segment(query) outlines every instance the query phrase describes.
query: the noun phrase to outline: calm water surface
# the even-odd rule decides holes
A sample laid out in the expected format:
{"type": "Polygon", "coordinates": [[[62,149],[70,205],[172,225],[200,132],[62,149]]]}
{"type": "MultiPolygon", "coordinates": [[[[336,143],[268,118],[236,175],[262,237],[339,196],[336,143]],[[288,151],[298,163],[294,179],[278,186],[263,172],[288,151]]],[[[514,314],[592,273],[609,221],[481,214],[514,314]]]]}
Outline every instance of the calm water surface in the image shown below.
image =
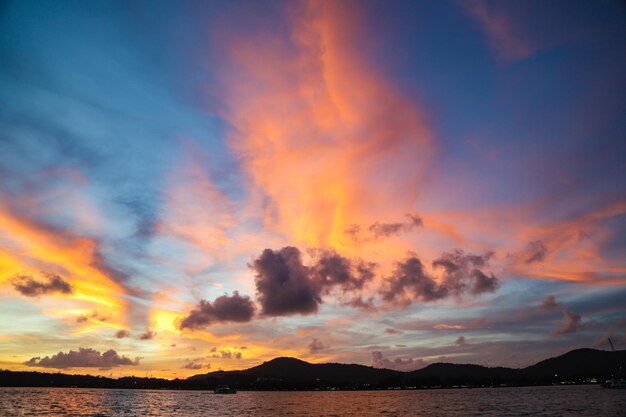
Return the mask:
{"type": "Polygon", "coordinates": [[[202,391],[165,391],[44,388],[0,388],[0,416],[183,416],[187,417],[204,416],[339,416],[355,417],[378,416],[560,416],[600,416],[621,417],[626,416],[626,390],[607,390],[597,386],[557,386],[548,387],[399,391],[319,392],[241,392],[235,395],[218,395],[202,391]]]}

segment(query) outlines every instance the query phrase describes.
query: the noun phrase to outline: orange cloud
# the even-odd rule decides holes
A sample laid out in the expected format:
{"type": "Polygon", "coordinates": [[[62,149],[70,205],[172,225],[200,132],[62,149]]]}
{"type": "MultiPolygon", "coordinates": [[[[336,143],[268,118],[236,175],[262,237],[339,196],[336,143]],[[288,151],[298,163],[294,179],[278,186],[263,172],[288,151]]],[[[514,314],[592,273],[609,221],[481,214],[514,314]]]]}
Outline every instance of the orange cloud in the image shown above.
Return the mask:
{"type": "Polygon", "coordinates": [[[603,225],[603,221],[626,213],[626,201],[617,200],[591,211],[586,212],[563,221],[534,226],[518,225],[516,237],[517,242],[540,242],[547,252],[541,262],[528,262],[528,258],[514,256],[508,268],[510,273],[532,277],[545,277],[553,279],[602,284],[620,285],[626,283],[626,264],[616,264],[602,257],[601,243],[613,232],[603,225]]]}
{"type": "Polygon", "coordinates": [[[63,275],[72,285],[74,289],[72,294],[63,296],[92,304],[96,304],[106,308],[108,313],[118,321],[124,321],[128,303],[123,298],[125,291],[122,286],[95,265],[101,263],[97,242],[86,238],[66,235],[19,217],[5,206],[0,205],[0,234],[3,238],[0,248],[0,276],[3,282],[16,273],[36,273],[40,270],[51,270],[63,275]]]}
{"type": "Polygon", "coordinates": [[[433,151],[432,142],[421,110],[376,73],[372,64],[357,52],[367,39],[359,29],[357,12],[344,2],[313,1],[289,5],[290,35],[288,39],[263,32],[244,38],[227,35],[228,72],[222,75],[226,108],[224,116],[236,129],[230,141],[252,183],[266,194],[265,226],[280,231],[293,243],[305,246],[329,246],[345,251],[352,250],[346,231],[352,224],[365,224],[402,218],[410,211],[419,189],[419,181],[433,151]]]}
{"type": "Polygon", "coordinates": [[[463,325],[453,325],[442,323],[441,324],[437,324],[433,325],[433,328],[436,329],[463,329],[467,328],[463,325]]]}
{"type": "MultiPolygon", "coordinates": [[[[595,212],[572,221],[556,221],[546,226],[530,204],[522,207],[499,206],[487,209],[451,210],[441,192],[424,181],[435,150],[435,144],[424,118],[424,111],[381,76],[374,62],[366,56],[368,40],[357,9],[348,2],[309,1],[289,4],[284,13],[288,21],[287,33],[252,27],[246,34],[234,34],[226,28],[219,33],[225,60],[217,93],[223,100],[221,114],[233,127],[229,142],[248,178],[254,205],[262,201],[264,224],[268,230],[282,233],[287,243],[301,247],[332,247],[343,254],[380,262],[382,276],[388,273],[394,260],[413,249],[425,260],[434,259],[442,252],[455,248],[478,252],[498,249],[493,265],[496,273],[591,282],[624,282],[623,266],[606,264],[598,244],[607,233],[599,223],[616,214],[595,212]],[[356,243],[349,233],[356,224],[362,228],[377,223],[400,222],[408,213],[416,213],[423,219],[424,227],[389,239],[356,243]],[[507,257],[534,240],[544,241],[547,249],[546,263],[522,264],[507,257]],[[594,233],[594,239],[579,239],[584,229],[594,233]]],[[[536,50],[507,10],[489,9],[481,1],[469,4],[470,13],[480,21],[505,59],[522,59],[536,50]]]]}

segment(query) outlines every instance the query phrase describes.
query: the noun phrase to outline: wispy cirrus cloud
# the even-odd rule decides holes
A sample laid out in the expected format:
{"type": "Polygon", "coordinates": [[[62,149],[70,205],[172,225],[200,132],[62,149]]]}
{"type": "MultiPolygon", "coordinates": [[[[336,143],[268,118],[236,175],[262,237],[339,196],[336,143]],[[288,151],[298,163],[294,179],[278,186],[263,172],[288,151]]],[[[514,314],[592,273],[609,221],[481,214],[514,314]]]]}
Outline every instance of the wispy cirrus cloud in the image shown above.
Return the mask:
{"type": "MultiPolygon", "coordinates": [[[[369,69],[365,57],[358,52],[362,37],[367,36],[355,22],[359,10],[346,3],[330,2],[297,2],[286,7],[289,37],[258,28],[258,36],[243,37],[226,28],[221,33],[227,58],[221,75],[222,115],[237,129],[229,140],[252,184],[267,196],[265,226],[285,233],[296,244],[312,247],[333,247],[339,250],[350,243],[344,232],[353,224],[375,224],[381,217],[396,218],[410,211],[417,184],[432,152],[431,134],[424,121],[423,112],[387,80],[369,69]]],[[[390,235],[391,229],[379,223],[372,232],[390,235]]]]}
{"type": "Polygon", "coordinates": [[[562,44],[572,43],[597,31],[603,30],[602,23],[585,15],[591,10],[588,4],[582,3],[574,3],[558,0],[549,2],[533,1],[520,2],[516,1],[471,0],[458,2],[459,7],[478,23],[496,57],[505,63],[511,63],[523,60],[531,57],[535,54],[562,44]]]}
{"type": "MultiPolygon", "coordinates": [[[[227,255],[223,249],[231,243],[232,229],[237,225],[235,207],[230,198],[219,186],[214,179],[203,158],[203,150],[194,141],[181,141],[182,154],[176,164],[171,167],[165,184],[163,208],[154,226],[156,237],[161,239],[166,251],[174,243],[183,248],[180,262],[173,265],[183,271],[199,271],[211,266],[227,255]],[[173,243],[167,242],[172,239],[173,243]]],[[[166,258],[167,263],[172,261],[166,258]]]]}
{"type": "Polygon", "coordinates": [[[506,61],[515,61],[524,59],[530,56],[536,51],[538,47],[528,33],[523,21],[520,20],[520,16],[512,12],[510,7],[511,3],[499,2],[490,2],[486,0],[474,0],[462,3],[468,14],[479,22],[491,46],[496,52],[500,58],[506,61]]]}
{"type": "Polygon", "coordinates": [[[123,320],[128,306],[126,301],[122,296],[129,292],[125,282],[119,282],[120,275],[110,273],[113,268],[108,268],[104,259],[99,253],[100,243],[95,239],[78,236],[75,233],[23,217],[7,206],[0,205],[0,233],[6,238],[0,250],[0,256],[6,260],[0,270],[0,279],[5,280],[16,275],[25,276],[24,271],[31,271],[44,268],[49,274],[47,281],[38,281],[27,277],[20,280],[17,287],[27,291],[31,290],[35,292],[56,289],[57,293],[61,293],[73,299],[82,300],[98,305],[118,320],[123,320]],[[71,280],[71,286],[67,281],[71,280]]]}

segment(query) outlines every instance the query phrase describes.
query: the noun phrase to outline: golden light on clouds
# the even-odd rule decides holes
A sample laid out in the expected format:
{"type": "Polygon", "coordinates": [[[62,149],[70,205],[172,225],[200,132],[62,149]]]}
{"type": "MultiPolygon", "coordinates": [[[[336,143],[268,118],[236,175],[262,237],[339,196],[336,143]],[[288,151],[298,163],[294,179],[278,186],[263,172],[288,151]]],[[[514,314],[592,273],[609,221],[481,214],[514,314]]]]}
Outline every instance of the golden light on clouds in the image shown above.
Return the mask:
{"type": "Polygon", "coordinates": [[[230,70],[225,74],[227,110],[225,116],[237,129],[230,141],[255,186],[259,186],[268,197],[265,224],[286,234],[296,244],[314,247],[332,247],[346,251],[352,250],[345,231],[353,224],[370,224],[376,221],[401,218],[410,211],[417,192],[421,173],[425,170],[432,152],[432,141],[421,110],[390,83],[368,68],[368,62],[356,52],[359,33],[353,21],[356,15],[342,2],[309,2],[292,6],[289,11],[291,34],[290,42],[264,34],[243,39],[234,35],[228,44],[230,70]]]}
{"type": "Polygon", "coordinates": [[[8,239],[19,259],[14,255],[5,252],[2,257],[3,279],[7,280],[14,274],[33,274],[42,270],[47,272],[52,271],[60,273],[73,287],[73,292],[64,296],[80,301],[84,301],[105,307],[111,319],[119,323],[126,323],[127,302],[124,297],[125,291],[123,287],[96,267],[97,259],[95,242],[89,239],[70,236],[64,236],[51,229],[47,229],[18,217],[4,207],[0,205],[0,230],[8,239]]]}

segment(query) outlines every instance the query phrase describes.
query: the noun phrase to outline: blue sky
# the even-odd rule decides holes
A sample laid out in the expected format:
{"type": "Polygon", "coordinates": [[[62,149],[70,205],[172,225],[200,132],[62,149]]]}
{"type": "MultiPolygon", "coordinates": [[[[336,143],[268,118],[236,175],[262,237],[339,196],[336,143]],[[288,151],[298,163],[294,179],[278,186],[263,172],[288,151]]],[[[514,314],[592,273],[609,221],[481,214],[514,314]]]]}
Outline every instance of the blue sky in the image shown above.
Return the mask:
{"type": "Polygon", "coordinates": [[[0,316],[15,318],[0,326],[0,366],[12,369],[33,369],[37,358],[87,348],[142,360],[120,362],[114,373],[153,372],[167,377],[198,372],[190,363],[210,364],[213,369],[243,368],[280,355],[409,369],[440,360],[520,367],[579,346],[605,348],[608,335],[624,347],[626,283],[626,188],[624,183],[625,11],[619,2],[464,2],[134,2],[6,2],[0,14],[0,316]]]}

